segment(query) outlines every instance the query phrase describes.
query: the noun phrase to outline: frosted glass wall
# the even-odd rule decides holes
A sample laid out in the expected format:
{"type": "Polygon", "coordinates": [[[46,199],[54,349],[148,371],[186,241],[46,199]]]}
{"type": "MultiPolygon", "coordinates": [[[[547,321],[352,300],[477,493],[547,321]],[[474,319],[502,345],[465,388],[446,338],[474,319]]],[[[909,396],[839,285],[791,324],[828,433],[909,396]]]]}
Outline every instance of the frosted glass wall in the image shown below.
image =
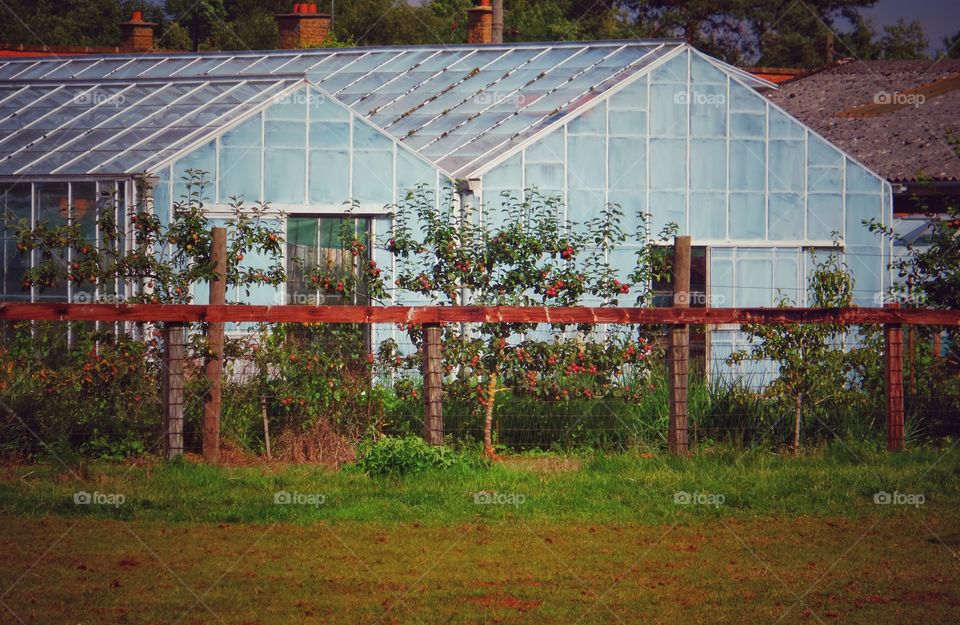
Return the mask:
{"type": "Polygon", "coordinates": [[[168,214],[171,203],[182,199],[186,190],[181,178],[190,169],[206,171],[209,184],[203,198],[206,204],[225,208],[235,196],[248,205],[263,200],[288,213],[336,213],[345,210],[344,202],[359,201],[361,211],[372,214],[386,212],[385,207],[404,197],[407,190],[424,183],[433,191],[439,183],[438,171],[429,163],[403,147],[335,101],[312,89],[303,88],[298,91],[277,97],[268,107],[154,174],[160,178],[155,194],[158,214],[168,214]]]}
{"type": "Polygon", "coordinates": [[[655,233],[672,222],[696,244],[711,248],[711,289],[726,296],[714,300],[728,306],[771,305],[778,300],[778,288],[795,301],[803,301],[802,249],[830,246],[835,232],[844,246],[847,260],[856,280],[856,304],[869,306],[888,284],[883,241],[864,226],[863,220],[891,221],[891,187],[759,95],[695,52],[684,52],[657,67],[501,163],[483,176],[483,201],[487,214],[494,213],[503,190],[518,196],[525,187],[562,198],[569,218],[581,223],[593,217],[606,202],[619,204],[624,212],[627,229],[634,232],[638,212],[650,212],[655,233]]]}
{"type": "MultiPolygon", "coordinates": [[[[222,219],[234,195],[248,206],[259,199],[290,215],[326,215],[343,213],[352,199],[359,203],[358,215],[368,216],[369,229],[381,245],[371,253],[386,271],[388,286],[392,289],[395,270],[392,257],[382,246],[391,236],[392,220],[387,214],[390,206],[421,185],[436,198],[453,185],[435,167],[361,119],[335,101],[314,90],[306,88],[276,98],[267,108],[154,173],[154,211],[166,223],[170,218],[173,203],[182,200],[187,190],[182,179],[188,169],[207,171],[207,183],[202,199],[209,210],[222,219]]],[[[248,293],[236,292],[236,300],[257,304],[282,303],[285,299],[283,290],[260,286],[248,293]]],[[[250,254],[243,263],[251,267],[266,266],[268,260],[250,254]]],[[[206,297],[203,285],[194,288],[198,301],[206,297]]],[[[398,300],[391,289],[387,303],[414,303],[398,300]]]]}

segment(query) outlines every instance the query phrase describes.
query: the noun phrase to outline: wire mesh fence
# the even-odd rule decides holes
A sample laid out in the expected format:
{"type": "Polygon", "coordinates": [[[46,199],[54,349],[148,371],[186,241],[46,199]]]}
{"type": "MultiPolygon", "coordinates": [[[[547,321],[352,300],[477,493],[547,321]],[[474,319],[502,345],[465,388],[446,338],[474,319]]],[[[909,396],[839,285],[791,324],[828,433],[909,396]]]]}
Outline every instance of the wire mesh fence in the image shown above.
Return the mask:
{"type": "MultiPolygon", "coordinates": [[[[480,446],[487,434],[497,450],[667,448],[675,397],[668,378],[669,326],[645,324],[536,325],[451,323],[441,327],[438,354],[443,441],[458,446],[480,446]]],[[[144,454],[203,453],[205,410],[211,400],[211,381],[205,368],[211,357],[204,323],[20,321],[3,323],[0,364],[0,444],[4,455],[38,456],[52,450],[117,460],[144,454]]],[[[224,349],[218,424],[223,451],[290,461],[342,463],[352,457],[354,444],[369,433],[425,434],[424,326],[414,324],[288,323],[228,323],[224,349]]],[[[888,426],[887,348],[881,325],[754,324],[750,325],[689,325],[689,376],[686,383],[687,436],[692,447],[721,443],[779,448],[843,437],[882,439],[888,426]]],[[[932,326],[907,326],[903,340],[903,387],[906,441],[959,433],[960,379],[949,336],[932,326]]]]}

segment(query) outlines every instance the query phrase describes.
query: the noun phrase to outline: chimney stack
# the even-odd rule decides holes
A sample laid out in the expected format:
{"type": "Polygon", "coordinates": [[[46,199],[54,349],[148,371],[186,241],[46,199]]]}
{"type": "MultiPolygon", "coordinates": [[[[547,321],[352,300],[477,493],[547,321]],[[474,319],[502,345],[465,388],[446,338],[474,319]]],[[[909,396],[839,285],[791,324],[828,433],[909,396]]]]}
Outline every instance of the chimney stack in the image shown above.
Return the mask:
{"type": "Polygon", "coordinates": [[[472,44],[490,44],[492,40],[493,9],[490,5],[490,0],[479,0],[479,4],[467,10],[468,12],[467,43],[472,44]]]}
{"type": "Polygon", "coordinates": [[[122,38],[121,49],[125,51],[140,52],[151,51],[154,47],[154,30],[156,24],[143,21],[141,10],[134,10],[130,21],[121,24],[122,38]]]}
{"type": "Polygon", "coordinates": [[[331,15],[326,13],[319,13],[315,3],[294,3],[292,13],[276,15],[280,37],[280,49],[294,49],[318,47],[325,41],[329,34],[331,25],[331,15]]]}

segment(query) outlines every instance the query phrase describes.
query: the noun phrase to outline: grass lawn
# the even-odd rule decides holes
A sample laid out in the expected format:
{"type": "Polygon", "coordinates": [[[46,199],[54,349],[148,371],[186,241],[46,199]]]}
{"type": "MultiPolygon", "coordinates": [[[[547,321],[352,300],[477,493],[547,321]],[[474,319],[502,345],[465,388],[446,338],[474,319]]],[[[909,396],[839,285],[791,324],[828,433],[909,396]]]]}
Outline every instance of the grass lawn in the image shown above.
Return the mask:
{"type": "Polygon", "coordinates": [[[705,451],[690,459],[644,458],[634,454],[537,461],[525,459],[487,467],[467,466],[391,479],[374,479],[355,471],[331,472],[309,467],[265,466],[216,468],[177,463],[137,466],[99,465],[90,467],[10,466],[0,476],[0,623],[345,623],[871,623],[960,623],[960,453],[953,447],[919,449],[896,455],[839,444],[795,458],[759,452],[705,451]],[[86,492],[110,503],[74,504],[77,492],[86,492]],[[877,505],[873,494],[883,491],[900,503],[877,505]],[[295,503],[274,504],[278,493],[295,503]]]}

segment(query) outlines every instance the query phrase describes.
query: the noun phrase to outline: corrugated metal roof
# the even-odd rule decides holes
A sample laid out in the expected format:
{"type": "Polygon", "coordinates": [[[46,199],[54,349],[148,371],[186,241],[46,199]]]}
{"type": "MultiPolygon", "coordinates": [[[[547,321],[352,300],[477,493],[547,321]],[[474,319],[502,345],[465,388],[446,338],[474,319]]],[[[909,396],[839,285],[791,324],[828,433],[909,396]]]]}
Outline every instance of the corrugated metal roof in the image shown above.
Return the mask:
{"type": "MultiPolygon", "coordinates": [[[[47,59],[20,59],[0,63],[0,175],[136,173],[262,106],[272,96],[298,82],[308,81],[452,176],[467,176],[488,160],[533,136],[545,127],[686,45],[677,39],[572,43],[539,43],[479,46],[395,47],[200,54],[108,55],[47,59]]],[[[740,71],[740,78],[758,87],[771,86],[740,71]]]]}

